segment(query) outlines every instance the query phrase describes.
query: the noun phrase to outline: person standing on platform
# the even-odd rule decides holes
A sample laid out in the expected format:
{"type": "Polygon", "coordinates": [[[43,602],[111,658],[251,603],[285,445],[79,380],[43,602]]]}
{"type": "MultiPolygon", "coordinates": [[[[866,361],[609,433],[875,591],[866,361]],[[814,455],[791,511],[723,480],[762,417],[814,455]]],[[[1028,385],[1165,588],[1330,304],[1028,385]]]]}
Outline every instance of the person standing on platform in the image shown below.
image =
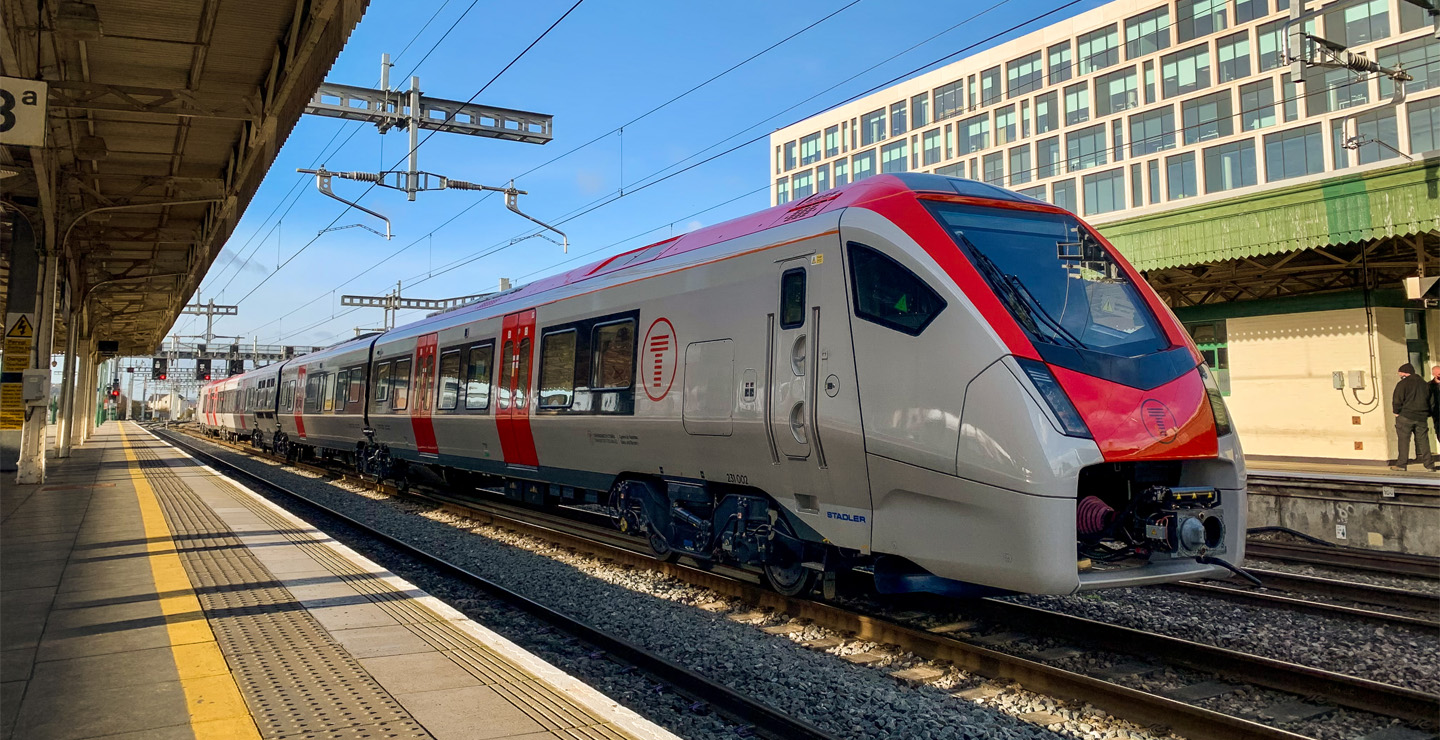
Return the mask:
{"type": "MultiPolygon", "coordinates": [[[[1433,365],[1432,370],[1432,378],[1429,384],[1429,413],[1433,432],[1437,437],[1437,442],[1440,442],[1440,365],[1433,365]]],[[[1437,447],[1437,452],[1440,452],[1440,447],[1437,447]]]]}
{"type": "Polygon", "coordinates": [[[1392,395],[1392,411],[1395,415],[1398,441],[1398,456],[1390,469],[1401,471],[1406,470],[1409,459],[1410,439],[1414,438],[1416,459],[1428,470],[1435,470],[1429,451],[1428,428],[1427,418],[1430,414],[1430,386],[1415,374],[1415,368],[1409,363],[1405,363],[1397,370],[1401,378],[1392,395]]]}

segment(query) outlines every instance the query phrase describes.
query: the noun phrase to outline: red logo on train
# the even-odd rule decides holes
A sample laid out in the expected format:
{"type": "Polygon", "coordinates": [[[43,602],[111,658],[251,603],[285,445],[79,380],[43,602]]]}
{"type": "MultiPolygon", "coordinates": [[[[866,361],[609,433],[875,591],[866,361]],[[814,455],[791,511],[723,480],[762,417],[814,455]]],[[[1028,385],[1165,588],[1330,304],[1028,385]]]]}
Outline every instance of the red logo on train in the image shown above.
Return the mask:
{"type": "Polygon", "coordinates": [[[639,371],[646,395],[653,401],[660,401],[667,395],[673,383],[678,362],[678,339],[672,324],[663,317],[657,319],[650,325],[641,348],[641,359],[639,371]]]}

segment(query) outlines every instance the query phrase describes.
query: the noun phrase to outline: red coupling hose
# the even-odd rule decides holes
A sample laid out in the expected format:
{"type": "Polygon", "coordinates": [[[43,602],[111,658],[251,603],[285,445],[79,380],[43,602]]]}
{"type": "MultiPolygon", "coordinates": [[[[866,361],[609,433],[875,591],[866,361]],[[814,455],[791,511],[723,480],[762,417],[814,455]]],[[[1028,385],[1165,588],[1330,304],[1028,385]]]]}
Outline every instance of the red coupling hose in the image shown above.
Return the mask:
{"type": "Polygon", "coordinates": [[[1105,530],[1113,520],[1115,515],[1115,510],[1096,496],[1088,496],[1080,501],[1077,510],[1077,529],[1080,534],[1085,535],[1097,534],[1105,530]]]}

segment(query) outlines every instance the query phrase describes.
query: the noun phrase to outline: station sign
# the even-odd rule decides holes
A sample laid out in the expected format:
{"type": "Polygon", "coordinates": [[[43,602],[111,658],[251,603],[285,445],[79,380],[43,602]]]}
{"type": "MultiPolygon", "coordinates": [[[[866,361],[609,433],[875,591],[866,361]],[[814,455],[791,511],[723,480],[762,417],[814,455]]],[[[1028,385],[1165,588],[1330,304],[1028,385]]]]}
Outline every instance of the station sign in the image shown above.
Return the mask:
{"type": "Polygon", "coordinates": [[[0,77],[0,144],[40,147],[44,145],[47,128],[46,121],[48,87],[46,82],[8,77],[0,77]]]}

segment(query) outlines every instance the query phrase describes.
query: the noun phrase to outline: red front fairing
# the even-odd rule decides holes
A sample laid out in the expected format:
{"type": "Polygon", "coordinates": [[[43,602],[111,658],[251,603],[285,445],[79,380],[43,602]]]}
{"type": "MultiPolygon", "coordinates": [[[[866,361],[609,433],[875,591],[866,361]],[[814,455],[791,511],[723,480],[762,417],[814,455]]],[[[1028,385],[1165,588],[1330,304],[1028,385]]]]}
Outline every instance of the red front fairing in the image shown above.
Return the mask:
{"type": "Polygon", "coordinates": [[[1107,462],[1177,459],[1215,458],[1218,454],[1218,442],[1214,422],[1203,382],[1198,372],[1188,372],[1169,382],[1149,390],[1138,389],[1051,365],[1051,370],[1082,417],[1107,462]]]}

